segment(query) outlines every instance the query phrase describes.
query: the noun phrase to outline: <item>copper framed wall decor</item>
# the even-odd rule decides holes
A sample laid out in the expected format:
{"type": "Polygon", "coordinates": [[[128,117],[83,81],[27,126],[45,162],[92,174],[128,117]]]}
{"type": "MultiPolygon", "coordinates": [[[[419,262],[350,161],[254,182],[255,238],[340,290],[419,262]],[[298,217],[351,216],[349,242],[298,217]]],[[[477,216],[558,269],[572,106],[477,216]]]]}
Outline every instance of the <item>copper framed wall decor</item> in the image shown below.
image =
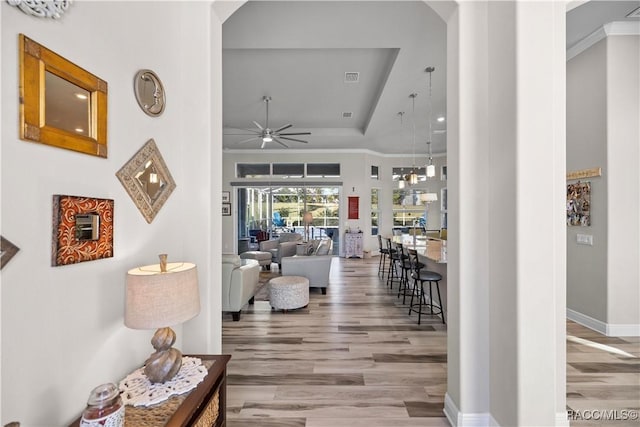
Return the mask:
{"type": "Polygon", "coordinates": [[[20,33],[19,40],[20,85],[20,124],[19,135],[22,140],[40,143],[105,158],[107,157],[107,83],[96,76],[20,33]]]}
{"type": "Polygon", "coordinates": [[[52,250],[52,266],[66,265],[105,258],[113,257],[113,237],[114,203],[113,199],[104,199],[63,195],[53,195],[53,227],[52,250]]]}
{"type": "Polygon", "coordinates": [[[177,186],[154,140],[150,139],[116,174],[125,189],[147,222],[151,223],[171,194],[177,186]]]}

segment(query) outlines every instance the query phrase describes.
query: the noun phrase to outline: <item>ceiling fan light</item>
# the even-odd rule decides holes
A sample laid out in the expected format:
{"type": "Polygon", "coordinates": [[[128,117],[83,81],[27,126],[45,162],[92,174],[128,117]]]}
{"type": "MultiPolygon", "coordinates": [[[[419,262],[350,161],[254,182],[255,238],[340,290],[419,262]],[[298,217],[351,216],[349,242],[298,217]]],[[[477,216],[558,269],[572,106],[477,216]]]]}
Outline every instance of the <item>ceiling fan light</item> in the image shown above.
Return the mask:
{"type": "Polygon", "coordinates": [[[431,178],[435,176],[435,166],[431,164],[426,166],[426,176],[429,178],[431,178]]]}
{"type": "Polygon", "coordinates": [[[271,136],[269,135],[267,135],[263,137],[263,142],[272,142],[273,140],[271,136]]]}

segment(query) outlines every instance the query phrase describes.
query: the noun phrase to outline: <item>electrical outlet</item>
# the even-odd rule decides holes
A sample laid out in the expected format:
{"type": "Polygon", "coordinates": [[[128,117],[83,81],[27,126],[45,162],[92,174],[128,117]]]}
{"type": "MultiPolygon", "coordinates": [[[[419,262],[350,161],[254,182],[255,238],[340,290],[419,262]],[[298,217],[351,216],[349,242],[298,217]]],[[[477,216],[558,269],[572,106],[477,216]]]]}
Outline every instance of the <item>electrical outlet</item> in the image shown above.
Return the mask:
{"type": "Polygon", "coordinates": [[[587,245],[593,246],[593,236],[591,235],[581,234],[577,234],[576,239],[576,240],[578,244],[587,245]]]}

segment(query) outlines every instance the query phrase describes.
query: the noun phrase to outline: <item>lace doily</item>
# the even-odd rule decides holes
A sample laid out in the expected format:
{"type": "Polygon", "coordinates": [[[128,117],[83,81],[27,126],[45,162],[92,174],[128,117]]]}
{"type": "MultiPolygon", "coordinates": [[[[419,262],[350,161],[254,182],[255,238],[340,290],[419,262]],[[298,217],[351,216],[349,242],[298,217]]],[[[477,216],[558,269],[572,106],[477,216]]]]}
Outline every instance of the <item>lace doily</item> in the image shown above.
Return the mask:
{"type": "Polygon", "coordinates": [[[145,368],[140,368],[130,374],[120,382],[119,387],[124,404],[135,406],[150,406],[163,401],[174,395],[179,395],[191,390],[197,386],[204,378],[208,372],[207,368],[202,365],[202,361],[197,358],[184,356],[182,360],[182,365],[179,371],[174,378],[164,383],[151,383],[142,370],[145,368]]]}

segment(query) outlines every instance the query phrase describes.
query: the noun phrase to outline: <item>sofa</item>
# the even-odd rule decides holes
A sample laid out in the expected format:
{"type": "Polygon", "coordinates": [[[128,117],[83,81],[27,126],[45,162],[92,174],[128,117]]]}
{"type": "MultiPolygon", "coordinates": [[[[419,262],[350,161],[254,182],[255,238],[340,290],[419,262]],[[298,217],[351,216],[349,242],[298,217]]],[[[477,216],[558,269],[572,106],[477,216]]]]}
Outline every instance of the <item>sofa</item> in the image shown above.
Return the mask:
{"type": "Polygon", "coordinates": [[[239,321],[242,307],[248,303],[252,303],[254,294],[259,281],[259,275],[261,268],[258,261],[249,259],[243,260],[237,255],[231,254],[222,254],[222,311],[227,312],[231,312],[234,321],[239,321]]]}
{"type": "Polygon", "coordinates": [[[306,277],[309,281],[309,288],[319,288],[323,294],[326,294],[330,273],[331,265],[333,257],[331,254],[332,242],[330,239],[323,239],[310,242],[307,246],[306,255],[297,255],[283,258],[281,270],[283,276],[299,276],[306,277]]]}
{"type": "Polygon", "coordinates": [[[259,243],[260,251],[272,253],[272,262],[277,263],[281,268],[281,260],[286,257],[290,257],[296,255],[297,244],[302,243],[303,238],[301,234],[297,233],[281,233],[277,239],[267,240],[259,243]]]}

